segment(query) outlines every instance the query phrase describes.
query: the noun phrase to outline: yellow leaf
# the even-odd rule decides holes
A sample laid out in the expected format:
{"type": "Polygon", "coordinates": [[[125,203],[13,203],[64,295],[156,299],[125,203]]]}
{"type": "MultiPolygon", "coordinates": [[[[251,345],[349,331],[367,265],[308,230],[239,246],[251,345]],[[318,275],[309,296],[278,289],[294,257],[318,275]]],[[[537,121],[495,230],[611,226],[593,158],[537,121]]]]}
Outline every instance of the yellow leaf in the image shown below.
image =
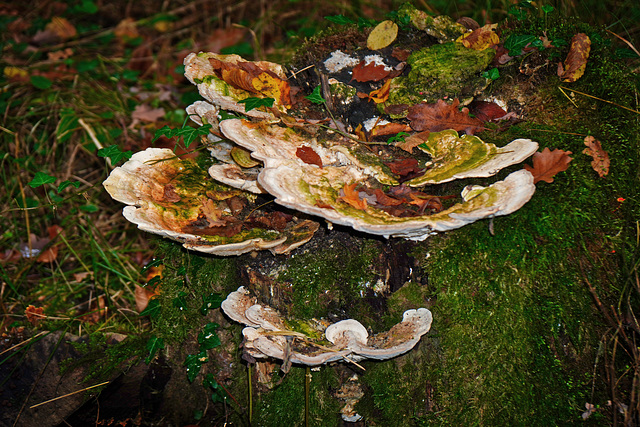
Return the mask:
{"type": "Polygon", "coordinates": [[[396,39],[398,32],[398,26],[390,20],[386,20],[377,25],[370,34],[367,40],[367,48],[373,50],[383,49],[391,44],[396,39]]]}
{"type": "Polygon", "coordinates": [[[584,74],[590,51],[590,39],[585,33],[579,33],[574,35],[571,41],[571,46],[568,54],[564,62],[563,71],[558,73],[563,82],[574,82],[584,74]]]}
{"type": "Polygon", "coordinates": [[[498,35],[493,31],[497,24],[488,24],[469,33],[464,34],[456,40],[468,48],[481,51],[496,45],[500,42],[498,35]]]}
{"type": "Polygon", "coordinates": [[[25,78],[29,75],[27,71],[21,68],[10,66],[8,66],[4,68],[4,75],[9,78],[17,77],[18,78],[25,78]]]}
{"type": "Polygon", "coordinates": [[[288,82],[278,77],[266,72],[262,72],[256,77],[252,79],[252,85],[254,89],[266,97],[275,99],[277,104],[283,105],[287,108],[291,108],[290,101],[290,87],[288,82]]]}

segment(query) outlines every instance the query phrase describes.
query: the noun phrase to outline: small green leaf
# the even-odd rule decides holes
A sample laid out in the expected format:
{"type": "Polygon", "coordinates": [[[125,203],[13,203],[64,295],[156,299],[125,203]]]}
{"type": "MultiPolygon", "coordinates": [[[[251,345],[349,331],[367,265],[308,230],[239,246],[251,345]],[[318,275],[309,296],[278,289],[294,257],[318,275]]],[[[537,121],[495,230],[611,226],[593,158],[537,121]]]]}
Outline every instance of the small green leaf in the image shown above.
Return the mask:
{"type": "Polygon", "coordinates": [[[161,311],[161,307],[159,301],[156,299],[151,299],[148,304],[146,308],[140,313],[140,316],[149,316],[152,318],[157,318],[159,315],[161,311]]]}
{"type": "Polygon", "coordinates": [[[149,364],[154,357],[158,350],[164,348],[164,343],[163,339],[153,336],[147,341],[146,347],[149,353],[146,359],[145,358],[145,363],[149,364]]]}
{"type": "Polygon", "coordinates": [[[43,76],[33,75],[30,78],[30,80],[31,84],[38,89],[45,90],[45,89],[49,89],[52,85],[52,81],[48,78],[43,76]]]}
{"type": "Polygon", "coordinates": [[[206,388],[211,388],[213,392],[212,395],[212,402],[224,402],[227,396],[227,394],[223,387],[218,383],[212,373],[208,373],[203,380],[203,386],[206,388]]]}
{"type": "Polygon", "coordinates": [[[554,9],[555,8],[551,5],[546,4],[541,6],[542,10],[545,14],[547,14],[553,11],[554,9]]]}
{"type": "Polygon", "coordinates": [[[94,213],[98,211],[99,209],[96,205],[90,204],[85,205],[79,206],[79,209],[84,212],[89,213],[94,213]]]}
{"type": "Polygon", "coordinates": [[[494,80],[498,79],[500,76],[499,71],[497,68],[493,68],[493,69],[486,71],[482,73],[482,76],[489,79],[494,80]]]}
{"type": "Polygon", "coordinates": [[[38,187],[47,184],[56,182],[56,178],[47,174],[43,172],[37,172],[32,180],[27,184],[33,188],[37,188],[38,187]]]}
{"type": "Polygon", "coordinates": [[[404,141],[406,136],[409,136],[410,134],[406,132],[399,132],[398,134],[392,137],[391,137],[387,140],[387,144],[404,141]]]}
{"type": "Polygon", "coordinates": [[[203,331],[198,334],[198,341],[201,350],[208,350],[216,347],[222,344],[215,330],[220,326],[216,323],[209,323],[204,327],[203,331]]]}
{"type": "Polygon", "coordinates": [[[118,146],[114,144],[108,147],[103,148],[97,151],[97,155],[100,157],[107,157],[111,159],[112,164],[116,164],[124,158],[129,159],[132,155],[132,151],[128,151],[124,152],[120,150],[118,146]]]}
{"type": "Polygon", "coordinates": [[[310,95],[305,97],[307,99],[313,103],[318,104],[322,104],[326,103],[320,92],[321,91],[321,87],[319,84],[313,91],[310,95]]]}
{"type": "Polygon", "coordinates": [[[517,56],[521,54],[523,49],[528,45],[538,39],[536,36],[527,34],[519,35],[512,34],[514,35],[509,36],[504,43],[504,47],[509,50],[509,56],[517,56]]]}
{"type": "Polygon", "coordinates": [[[77,190],[81,185],[82,184],[78,181],[65,180],[59,184],[57,191],[59,193],[69,186],[74,186],[77,190]]]}
{"type": "Polygon", "coordinates": [[[200,313],[203,315],[206,315],[208,311],[216,308],[220,307],[221,303],[223,299],[221,294],[216,293],[212,293],[207,296],[202,296],[203,303],[200,309],[200,313]]]}
{"type": "Polygon", "coordinates": [[[157,258],[155,259],[154,259],[148,263],[140,270],[140,274],[145,274],[149,269],[153,267],[157,267],[161,265],[163,265],[164,261],[162,258],[157,258]]]}
{"type": "Polygon", "coordinates": [[[354,24],[357,22],[352,19],[340,14],[341,15],[336,15],[326,16],[323,18],[335,24],[342,25],[354,24]]]}
{"type": "Polygon", "coordinates": [[[245,112],[247,112],[257,108],[264,107],[272,107],[275,100],[272,98],[266,98],[250,97],[243,100],[237,102],[245,105],[245,112]]]}
{"type": "Polygon", "coordinates": [[[192,355],[187,355],[184,364],[186,366],[187,376],[189,382],[193,382],[200,371],[202,364],[208,362],[208,357],[206,351],[201,351],[200,353],[192,355]]]}
{"type": "Polygon", "coordinates": [[[185,298],[188,294],[185,292],[180,291],[182,292],[179,292],[177,297],[173,299],[173,306],[178,309],[178,310],[183,311],[187,308],[187,303],[185,298]]]}

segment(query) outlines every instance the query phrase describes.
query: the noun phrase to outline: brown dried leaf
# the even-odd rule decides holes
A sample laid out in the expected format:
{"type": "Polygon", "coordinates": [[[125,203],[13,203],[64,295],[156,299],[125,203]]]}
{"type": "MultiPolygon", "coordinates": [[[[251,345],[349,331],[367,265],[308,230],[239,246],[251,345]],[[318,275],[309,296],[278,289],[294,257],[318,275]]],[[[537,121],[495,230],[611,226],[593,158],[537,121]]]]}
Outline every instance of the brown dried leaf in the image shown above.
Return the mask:
{"type": "Polygon", "coordinates": [[[62,40],[66,40],[75,37],[77,34],[76,28],[66,18],[60,17],[53,17],[51,21],[45,27],[45,31],[49,31],[62,40]]]}
{"type": "Polygon", "coordinates": [[[593,169],[597,172],[600,177],[605,177],[608,173],[610,164],[610,160],[607,152],[604,151],[601,145],[600,141],[596,140],[593,136],[588,136],[584,139],[584,143],[588,147],[583,150],[583,154],[586,154],[594,158],[591,163],[593,169]]]}
{"type": "Polygon", "coordinates": [[[413,158],[405,158],[397,161],[385,163],[391,170],[395,174],[401,176],[406,176],[413,173],[417,173],[422,171],[417,160],[413,158]]]}
{"type": "Polygon", "coordinates": [[[478,119],[484,122],[488,122],[496,120],[501,118],[507,115],[507,112],[503,109],[497,104],[493,102],[481,101],[476,100],[469,104],[469,111],[478,119]]]}
{"type": "Polygon", "coordinates": [[[430,134],[430,131],[424,131],[422,132],[416,133],[408,137],[403,141],[399,141],[394,145],[412,154],[413,149],[427,140],[430,134]]]}
{"type": "Polygon", "coordinates": [[[164,190],[163,197],[164,201],[171,203],[175,203],[180,202],[181,198],[176,192],[175,190],[175,186],[172,184],[168,184],[164,186],[164,190]]]}
{"type": "Polygon", "coordinates": [[[589,37],[583,33],[579,33],[574,35],[571,41],[571,46],[568,54],[564,62],[563,70],[559,69],[559,76],[563,82],[574,82],[584,74],[590,51],[590,47],[591,43],[589,37]]]}
{"type": "Polygon", "coordinates": [[[388,123],[381,125],[377,125],[371,129],[371,136],[395,135],[401,132],[411,132],[412,130],[410,126],[400,123],[390,122],[392,123],[388,123]]]}
{"type": "Polygon", "coordinates": [[[410,120],[412,128],[418,131],[427,131],[435,132],[449,129],[453,129],[457,131],[463,131],[471,135],[484,129],[481,121],[476,118],[470,117],[468,108],[458,109],[459,101],[456,97],[453,103],[449,104],[443,100],[439,100],[435,103],[431,104],[419,104],[409,107],[407,118],[410,120]]]}
{"type": "Polygon", "coordinates": [[[132,117],[135,123],[139,121],[146,122],[156,122],[157,120],[165,115],[165,110],[162,108],[153,108],[148,104],[138,104],[132,113],[132,117]]]}
{"type": "Polygon", "coordinates": [[[56,246],[52,246],[41,252],[38,256],[36,260],[38,262],[44,263],[48,263],[52,262],[57,259],[58,253],[58,247],[56,246]]]}
{"type": "Polygon", "coordinates": [[[352,81],[355,80],[358,82],[379,81],[389,76],[390,71],[385,69],[385,66],[381,64],[377,65],[374,61],[372,61],[365,65],[365,61],[361,61],[357,66],[353,68],[352,73],[352,81]]]}
{"type": "Polygon", "coordinates": [[[550,183],[554,181],[553,176],[562,171],[566,170],[572,160],[572,158],[568,156],[573,152],[556,149],[552,151],[545,147],[542,152],[535,153],[532,158],[533,162],[533,167],[528,165],[524,165],[524,168],[534,176],[534,184],[540,181],[544,181],[550,183]]]}
{"type": "Polygon", "coordinates": [[[322,168],[323,165],[320,157],[311,147],[307,146],[299,146],[296,151],[296,156],[304,162],[308,164],[316,165],[322,168]]]}

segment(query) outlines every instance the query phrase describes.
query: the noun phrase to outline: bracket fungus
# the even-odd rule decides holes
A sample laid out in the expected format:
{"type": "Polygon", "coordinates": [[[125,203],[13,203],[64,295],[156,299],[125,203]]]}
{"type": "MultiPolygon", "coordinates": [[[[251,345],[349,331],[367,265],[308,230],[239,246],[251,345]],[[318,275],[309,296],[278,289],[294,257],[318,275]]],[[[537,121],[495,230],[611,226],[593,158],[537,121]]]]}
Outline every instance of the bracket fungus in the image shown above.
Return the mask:
{"type": "MultiPolygon", "coordinates": [[[[409,52],[400,46],[389,56],[366,48],[327,52],[316,58],[314,73],[304,63],[288,76],[284,66],[265,61],[247,61],[237,55],[222,55],[208,52],[192,53],[184,59],[186,77],[205,99],[187,107],[187,113],[196,124],[213,126],[203,141],[210,153],[205,179],[200,168],[180,159],[167,161],[169,154],[152,148],[135,156],[105,181],[105,186],[115,199],[128,204],[123,214],[142,229],[181,241],[186,248],[221,255],[231,255],[261,249],[283,254],[309,240],[319,225],[286,210],[312,215],[374,235],[422,240],[435,233],[455,229],[481,219],[510,214],[524,205],[536,191],[531,174],[525,170],[514,172],[487,186],[468,185],[459,196],[445,193],[442,183],[469,178],[487,178],[526,159],[538,149],[537,142],[519,138],[500,148],[472,134],[483,129],[481,120],[468,117],[468,110],[458,110],[459,97],[476,95],[477,91],[466,92],[469,78],[477,79],[495,53],[492,48],[473,49],[457,39],[468,30],[445,19],[431,18],[409,6],[400,9],[416,29],[437,37],[409,52]],[[257,208],[256,197],[269,198],[288,209],[264,212],[257,208]],[[438,69],[443,51],[450,52],[446,70],[438,69]],[[441,83],[435,96],[426,93],[434,79],[441,83]],[[232,111],[237,118],[223,118],[222,110],[232,111]],[[470,59],[469,65],[459,66],[462,57],[470,59]],[[460,68],[458,75],[448,68],[460,68]]],[[[482,88],[490,81],[482,76],[482,88]]]]}
{"type": "Polygon", "coordinates": [[[103,185],[109,194],[116,200],[128,205],[123,210],[123,215],[131,222],[137,224],[140,229],[181,242],[185,248],[218,255],[237,255],[254,250],[267,249],[275,253],[286,253],[309,240],[318,227],[317,222],[302,220],[283,213],[262,213],[246,206],[254,195],[216,182],[207,177],[207,171],[192,160],[178,158],[170,149],[149,148],[135,154],[123,165],[114,169],[103,185]]]}
{"type": "Polygon", "coordinates": [[[343,320],[330,325],[323,331],[318,331],[319,325],[312,325],[310,329],[315,329],[319,334],[301,333],[287,326],[288,322],[276,311],[269,307],[258,304],[248,305],[256,301],[243,286],[236,291],[232,292],[221,305],[224,312],[232,319],[247,326],[242,332],[245,340],[244,349],[247,355],[255,359],[269,357],[281,360],[284,366],[294,363],[312,366],[341,361],[355,362],[364,359],[386,360],[408,352],[416,345],[422,336],[429,331],[432,321],[431,312],[425,308],[407,310],[403,315],[403,320],[388,331],[370,337],[365,327],[359,321],[352,319],[343,320]]]}

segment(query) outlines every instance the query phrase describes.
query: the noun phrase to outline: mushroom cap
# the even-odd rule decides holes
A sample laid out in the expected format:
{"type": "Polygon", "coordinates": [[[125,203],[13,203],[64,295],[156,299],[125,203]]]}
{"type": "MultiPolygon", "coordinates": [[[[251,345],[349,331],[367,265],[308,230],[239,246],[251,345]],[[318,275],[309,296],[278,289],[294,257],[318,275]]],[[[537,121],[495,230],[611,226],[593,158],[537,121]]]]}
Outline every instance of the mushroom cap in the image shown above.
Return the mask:
{"type": "Polygon", "coordinates": [[[366,345],[368,337],[368,333],[365,327],[359,322],[353,319],[346,319],[330,325],[325,331],[325,335],[326,339],[335,345],[349,347],[356,343],[359,345],[366,345]]]}
{"type": "Polygon", "coordinates": [[[286,223],[285,229],[242,229],[234,235],[208,235],[206,226],[202,227],[204,216],[207,224],[212,227],[206,210],[214,210],[220,219],[234,219],[225,201],[234,196],[254,197],[250,194],[215,182],[208,175],[195,161],[177,158],[171,149],[150,148],[135,154],[123,165],[114,169],[103,184],[108,193],[116,200],[128,205],[123,210],[123,215],[140,229],[178,241],[187,249],[224,256],[237,255],[255,250],[272,249],[278,253],[286,253],[309,239],[318,228],[311,221],[294,218],[286,223]]]}
{"type": "Polygon", "coordinates": [[[252,322],[246,317],[245,313],[247,309],[255,304],[256,298],[250,295],[249,291],[244,286],[240,286],[236,291],[230,293],[221,304],[221,308],[226,315],[237,322],[256,328],[261,326],[260,324],[252,322]]]}
{"type": "Polygon", "coordinates": [[[274,331],[285,330],[286,328],[283,321],[278,313],[270,307],[257,304],[255,304],[246,309],[245,316],[252,324],[257,324],[262,328],[269,331],[274,331]]]}

